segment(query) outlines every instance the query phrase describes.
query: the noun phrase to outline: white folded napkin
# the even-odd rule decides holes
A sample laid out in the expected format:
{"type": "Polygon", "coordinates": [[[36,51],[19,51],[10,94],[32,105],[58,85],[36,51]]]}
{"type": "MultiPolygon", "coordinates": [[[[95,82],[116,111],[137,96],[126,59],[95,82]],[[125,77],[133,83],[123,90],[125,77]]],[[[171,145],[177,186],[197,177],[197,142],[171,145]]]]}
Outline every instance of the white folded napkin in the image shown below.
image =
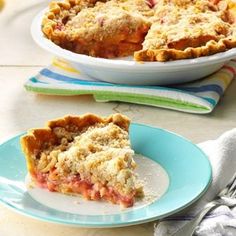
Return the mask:
{"type": "MultiPolygon", "coordinates": [[[[199,144],[199,146],[207,155],[212,165],[213,177],[212,183],[206,193],[195,203],[183,211],[168,218],[164,219],[157,224],[154,229],[154,236],[173,236],[178,229],[182,227],[197,215],[197,213],[203,209],[206,204],[214,199],[219,193],[230,182],[236,171],[236,128],[225,133],[216,140],[212,140],[199,144]]],[[[194,235],[201,236],[223,236],[221,235],[227,236],[236,235],[236,208],[231,209],[226,206],[220,206],[207,214],[196,230],[194,235]]],[[[190,235],[182,235],[186,236],[190,235]]]]}

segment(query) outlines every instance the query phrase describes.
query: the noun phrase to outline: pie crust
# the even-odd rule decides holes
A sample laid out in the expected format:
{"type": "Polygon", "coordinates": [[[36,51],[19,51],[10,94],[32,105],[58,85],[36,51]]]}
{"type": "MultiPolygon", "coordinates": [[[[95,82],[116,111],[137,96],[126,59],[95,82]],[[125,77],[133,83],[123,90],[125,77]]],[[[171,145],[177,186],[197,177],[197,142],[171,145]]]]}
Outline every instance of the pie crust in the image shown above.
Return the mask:
{"type": "Polygon", "coordinates": [[[49,190],[59,192],[66,194],[82,194],[86,199],[93,200],[98,200],[102,199],[128,208],[134,204],[135,198],[143,195],[143,189],[134,172],[136,165],[133,159],[134,152],[131,148],[128,133],[130,121],[127,117],[120,114],[115,114],[105,118],[100,117],[93,114],[86,114],[82,116],[69,116],[48,122],[45,128],[29,130],[26,135],[21,138],[21,145],[27,161],[27,167],[33,181],[36,185],[49,190]]]}
{"type": "Polygon", "coordinates": [[[64,2],[52,2],[43,20],[42,29],[47,38],[63,48],[79,53],[97,57],[110,58],[126,56],[133,54],[136,61],[166,61],[193,58],[210,55],[236,47],[236,4],[230,0],[110,0],[106,1],[86,0],[64,0],[64,2]]]}

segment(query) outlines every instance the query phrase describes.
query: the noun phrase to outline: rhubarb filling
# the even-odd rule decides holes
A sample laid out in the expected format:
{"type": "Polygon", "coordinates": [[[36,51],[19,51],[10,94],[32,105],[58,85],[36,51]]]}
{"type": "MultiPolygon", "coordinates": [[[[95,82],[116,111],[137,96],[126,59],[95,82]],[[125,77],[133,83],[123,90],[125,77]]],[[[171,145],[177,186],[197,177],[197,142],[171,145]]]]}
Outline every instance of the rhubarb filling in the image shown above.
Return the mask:
{"type": "Polygon", "coordinates": [[[105,200],[111,202],[115,204],[119,204],[125,207],[129,207],[133,206],[134,202],[135,195],[135,191],[134,191],[128,195],[122,195],[113,188],[111,187],[104,186],[98,183],[94,184],[87,180],[81,180],[80,175],[78,174],[74,176],[70,176],[70,177],[58,180],[52,180],[52,176],[56,174],[55,171],[50,171],[50,173],[37,172],[34,177],[36,181],[37,186],[47,189],[53,192],[61,192],[65,191],[65,193],[74,195],[79,194],[83,195],[84,198],[88,200],[105,200]]]}

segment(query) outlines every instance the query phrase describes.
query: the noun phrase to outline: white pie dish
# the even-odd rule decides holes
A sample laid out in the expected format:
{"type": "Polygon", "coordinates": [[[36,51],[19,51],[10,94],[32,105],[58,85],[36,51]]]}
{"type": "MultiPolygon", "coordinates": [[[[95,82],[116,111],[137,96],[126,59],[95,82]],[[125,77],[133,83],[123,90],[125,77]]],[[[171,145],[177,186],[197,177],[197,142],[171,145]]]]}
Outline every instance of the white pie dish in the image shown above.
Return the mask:
{"type": "Polygon", "coordinates": [[[133,61],[132,57],[128,57],[115,59],[111,59],[97,58],[85,55],[74,53],[68,50],[61,48],[45,37],[41,30],[41,24],[43,15],[46,10],[42,10],[33,20],[31,27],[31,33],[33,38],[38,45],[52,54],[56,56],[69,61],[74,68],[81,70],[91,77],[107,82],[120,84],[141,85],[164,85],[181,83],[193,81],[204,77],[211,74],[221,68],[228,61],[236,57],[236,48],[209,56],[201,57],[193,59],[188,59],[165,62],[139,62],[133,61]]]}

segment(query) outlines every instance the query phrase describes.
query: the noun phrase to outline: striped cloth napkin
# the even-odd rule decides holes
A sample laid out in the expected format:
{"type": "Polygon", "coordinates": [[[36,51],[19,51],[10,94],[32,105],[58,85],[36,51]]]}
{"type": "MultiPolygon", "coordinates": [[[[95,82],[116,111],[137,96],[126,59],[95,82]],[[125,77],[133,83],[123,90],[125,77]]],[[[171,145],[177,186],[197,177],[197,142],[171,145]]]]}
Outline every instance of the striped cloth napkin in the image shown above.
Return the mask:
{"type": "Polygon", "coordinates": [[[194,82],[173,86],[164,87],[158,86],[142,86],[120,85],[99,81],[91,78],[79,71],[75,69],[67,62],[59,58],[55,58],[50,66],[41,70],[37,75],[29,79],[25,84],[26,90],[42,94],[63,95],[71,95],[92,94],[97,102],[119,101],[160,107],[187,112],[192,113],[198,113],[202,114],[211,112],[217,104],[220,98],[234,78],[236,71],[236,59],[229,62],[217,72],[203,79],[194,82]]]}

